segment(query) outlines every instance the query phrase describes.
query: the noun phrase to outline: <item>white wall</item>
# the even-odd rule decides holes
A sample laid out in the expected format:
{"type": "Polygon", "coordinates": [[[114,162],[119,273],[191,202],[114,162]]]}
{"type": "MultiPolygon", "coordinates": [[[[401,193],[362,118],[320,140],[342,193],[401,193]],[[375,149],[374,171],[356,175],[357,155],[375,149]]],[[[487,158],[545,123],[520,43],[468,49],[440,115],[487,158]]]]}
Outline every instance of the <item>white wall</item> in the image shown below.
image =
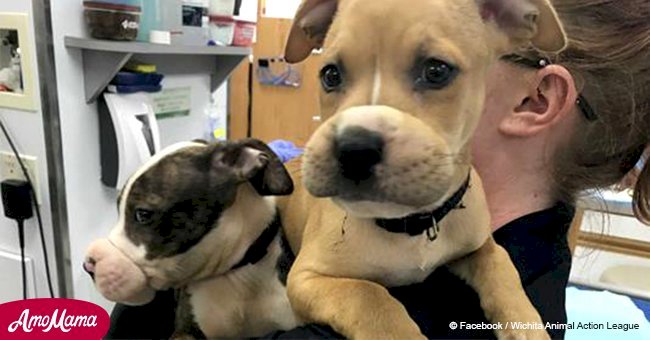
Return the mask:
{"type": "MultiPolygon", "coordinates": [[[[57,277],[52,236],[52,223],[48,183],[48,178],[42,111],[30,112],[0,108],[0,116],[7,127],[19,151],[23,154],[37,157],[38,161],[37,169],[42,202],[41,208],[55,294],[57,294],[57,277]]],[[[0,215],[0,268],[2,280],[0,280],[1,303],[22,298],[21,284],[16,285],[20,280],[20,261],[11,260],[11,255],[6,256],[2,253],[20,254],[17,231],[14,221],[6,219],[3,211],[0,215]]],[[[36,219],[32,219],[25,222],[26,238],[26,256],[33,259],[33,271],[36,282],[35,291],[31,290],[31,297],[49,297],[49,292],[47,287],[44,262],[36,219]]],[[[25,44],[31,46],[33,65],[30,66],[36,71],[36,48],[34,40],[34,30],[31,0],[14,0],[12,1],[0,1],[0,12],[8,12],[27,13],[30,18],[29,31],[29,41],[20,41],[21,45],[25,44]]],[[[4,137],[0,135],[0,151],[12,151],[4,137]]],[[[40,98],[38,78],[38,72],[34,72],[35,82],[35,97],[40,98]]]]}
{"type": "MultiPolygon", "coordinates": [[[[65,36],[87,37],[82,15],[82,1],[76,0],[52,0],[53,35],[58,82],[65,171],[73,282],[74,297],[96,303],[110,309],[112,305],[97,294],[87,274],[82,271],[81,266],[86,248],[92,240],[106,236],[116,220],[116,190],[104,187],[100,181],[100,162],[97,112],[95,104],[87,105],[84,99],[84,83],[81,52],[75,49],[67,49],[63,43],[65,36]]],[[[209,76],[205,74],[166,77],[164,83],[165,87],[192,86],[192,113],[190,117],[166,119],[160,122],[162,140],[165,145],[175,141],[203,137],[204,108],[209,104],[209,76]]],[[[221,100],[227,100],[223,91],[221,100]]]]}
{"type": "Polygon", "coordinates": [[[586,211],[583,220],[581,230],[597,234],[603,234],[625,238],[629,238],[650,243],[650,227],[643,224],[635,218],[631,216],[627,216],[610,214],[605,214],[593,211],[586,211]]]}

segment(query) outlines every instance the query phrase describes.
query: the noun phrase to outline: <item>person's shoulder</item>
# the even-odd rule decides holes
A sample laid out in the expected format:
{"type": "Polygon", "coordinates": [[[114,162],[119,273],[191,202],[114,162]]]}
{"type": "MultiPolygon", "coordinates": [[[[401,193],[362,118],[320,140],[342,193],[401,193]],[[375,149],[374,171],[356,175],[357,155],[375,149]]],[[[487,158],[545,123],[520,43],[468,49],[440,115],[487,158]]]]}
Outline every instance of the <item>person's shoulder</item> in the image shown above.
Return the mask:
{"type": "MultiPolygon", "coordinates": [[[[572,261],[571,252],[569,248],[567,235],[576,210],[570,204],[558,203],[551,208],[526,215],[508,224],[494,233],[495,240],[508,252],[521,278],[523,286],[529,298],[540,314],[544,322],[555,323],[566,323],[567,318],[565,308],[566,287],[568,283],[572,261]]],[[[564,338],[564,330],[559,329],[550,331],[550,335],[554,338],[564,338]]]]}
{"type": "Polygon", "coordinates": [[[557,277],[564,280],[565,268],[571,264],[571,254],[568,243],[567,234],[574,216],[575,210],[570,204],[558,203],[547,209],[531,213],[512,221],[493,233],[495,241],[507,251],[519,273],[524,285],[531,283],[548,272],[557,272],[550,277],[557,277]]]}

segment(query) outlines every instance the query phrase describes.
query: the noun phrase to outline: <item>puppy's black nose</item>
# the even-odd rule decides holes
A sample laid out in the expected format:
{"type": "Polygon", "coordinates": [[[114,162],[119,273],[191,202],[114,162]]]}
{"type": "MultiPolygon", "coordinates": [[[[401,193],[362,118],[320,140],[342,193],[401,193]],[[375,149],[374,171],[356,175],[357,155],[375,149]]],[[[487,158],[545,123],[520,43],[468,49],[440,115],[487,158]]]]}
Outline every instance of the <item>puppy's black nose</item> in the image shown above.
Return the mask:
{"type": "Polygon", "coordinates": [[[359,126],[353,126],[345,129],[335,140],[335,148],[336,156],[338,160],[342,175],[346,178],[357,182],[367,179],[372,176],[374,167],[382,161],[383,157],[384,141],[382,135],[359,126]]]}

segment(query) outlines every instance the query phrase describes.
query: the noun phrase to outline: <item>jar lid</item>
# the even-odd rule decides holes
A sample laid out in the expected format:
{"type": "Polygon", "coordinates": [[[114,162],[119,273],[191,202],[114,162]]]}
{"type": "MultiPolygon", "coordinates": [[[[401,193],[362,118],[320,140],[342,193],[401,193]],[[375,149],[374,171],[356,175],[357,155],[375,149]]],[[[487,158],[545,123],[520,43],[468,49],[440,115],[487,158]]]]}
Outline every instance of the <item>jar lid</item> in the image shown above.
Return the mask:
{"type": "Polygon", "coordinates": [[[223,22],[234,23],[235,21],[234,17],[230,16],[211,15],[210,16],[210,22],[223,22]]]}
{"type": "Polygon", "coordinates": [[[257,22],[248,20],[235,19],[237,20],[234,20],[238,23],[254,25],[257,25],[257,22]]]}
{"type": "Polygon", "coordinates": [[[99,9],[119,11],[130,12],[141,12],[141,7],[137,6],[133,6],[113,3],[109,3],[93,1],[84,1],[83,4],[86,7],[92,9],[99,9]]]}

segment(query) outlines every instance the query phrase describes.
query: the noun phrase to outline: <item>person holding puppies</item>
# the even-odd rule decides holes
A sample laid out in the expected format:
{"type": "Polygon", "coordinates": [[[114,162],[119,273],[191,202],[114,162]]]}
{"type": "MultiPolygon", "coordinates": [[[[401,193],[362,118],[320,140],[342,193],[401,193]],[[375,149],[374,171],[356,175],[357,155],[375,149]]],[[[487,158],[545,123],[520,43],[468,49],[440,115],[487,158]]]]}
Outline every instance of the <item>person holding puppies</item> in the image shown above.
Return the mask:
{"type": "MultiPolygon", "coordinates": [[[[566,323],[565,292],[571,265],[571,254],[566,240],[578,195],[587,189],[607,188],[621,181],[637,164],[650,141],[650,29],[650,4],[645,0],[553,0],[554,5],[569,37],[569,48],[556,55],[541,55],[530,50],[507,56],[491,68],[486,104],[473,144],[473,162],[483,181],[488,200],[495,240],[507,250],[520,274],[526,292],[544,321],[553,325],[566,323]]],[[[475,292],[442,267],[420,284],[390,289],[391,293],[402,303],[427,337],[460,338],[494,337],[491,329],[463,329],[462,324],[486,323],[475,292]]],[[[126,315],[133,310],[119,305],[113,314],[112,332],[115,337],[129,337],[129,329],[151,330],[151,337],[170,337],[156,332],[160,325],[155,322],[174,310],[172,299],[168,299],[169,308],[155,307],[154,311],[140,314],[154,321],[150,323],[126,315]],[[162,317],[152,319],[150,313],[156,313],[162,317]]],[[[639,220],[650,224],[650,167],[647,162],[638,174],[634,189],[634,206],[639,220]]],[[[273,333],[270,338],[309,338],[340,337],[327,328],[310,325],[293,331],[273,333]]],[[[552,338],[562,338],[565,330],[560,327],[548,329],[552,338]]]]}
{"type": "MultiPolygon", "coordinates": [[[[492,69],[488,77],[486,106],[473,141],[473,162],[484,184],[491,216],[494,239],[507,250],[519,272],[526,292],[543,319],[552,338],[563,338],[565,331],[561,325],[567,322],[565,307],[565,292],[571,265],[571,252],[567,243],[567,234],[573,218],[576,200],[585,190],[607,188],[620,182],[623,177],[635,168],[650,140],[650,59],[650,26],[646,18],[650,11],[650,5],[645,1],[627,0],[623,1],[553,0],[569,39],[568,48],[557,54],[541,54],[531,49],[504,56],[492,69]]],[[[487,338],[495,336],[489,326],[477,329],[472,327],[486,324],[477,295],[459,279],[440,268],[420,284],[388,289],[405,307],[427,338],[487,338]]],[[[639,220],[650,224],[650,166],[640,167],[634,190],[634,208],[639,220]]],[[[325,328],[309,326],[291,332],[273,334],[272,338],[312,338],[324,333],[332,337],[338,336],[325,328]]]]}
{"type": "MultiPolygon", "coordinates": [[[[638,220],[650,224],[650,165],[639,162],[650,141],[650,36],[650,2],[639,0],[605,1],[579,0],[552,0],[570,40],[568,49],[557,55],[539,55],[531,51],[504,57],[492,70],[485,109],[473,143],[473,162],[482,178],[490,210],[495,240],[508,251],[520,274],[527,293],[546,323],[566,323],[565,290],[570,271],[571,257],[566,238],[573,216],[573,207],[580,194],[589,189],[605,189],[618,183],[631,171],[636,175],[633,204],[638,220]]],[[[420,294],[438,291],[453,298],[454,303],[432,308],[426,317],[431,318],[430,327],[437,329],[428,334],[443,337],[480,338],[493,336],[490,331],[449,330],[448,323],[465,321],[479,323],[483,319],[476,297],[467,289],[447,290],[447,287],[462,285],[460,281],[441,274],[439,280],[456,282],[437,289],[435,273],[420,290],[420,294]]],[[[417,302],[405,306],[411,311],[437,303],[417,302]]],[[[565,331],[561,329],[547,329],[552,338],[562,338],[565,331]]],[[[417,298],[412,291],[407,291],[402,301],[417,298]]]]}

